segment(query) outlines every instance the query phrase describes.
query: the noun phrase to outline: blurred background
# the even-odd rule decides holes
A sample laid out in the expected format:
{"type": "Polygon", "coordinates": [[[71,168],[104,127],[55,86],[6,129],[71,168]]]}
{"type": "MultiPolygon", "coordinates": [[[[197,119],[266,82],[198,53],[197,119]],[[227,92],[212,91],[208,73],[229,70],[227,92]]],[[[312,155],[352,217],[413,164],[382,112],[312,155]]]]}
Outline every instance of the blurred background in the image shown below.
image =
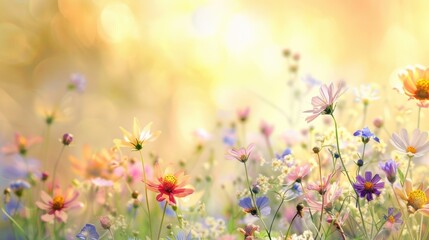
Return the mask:
{"type": "MultiPolygon", "coordinates": [[[[397,102],[408,104],[405,96],[395,94],[391,83],[397,79],[395,71],[410,64],[426,64],[429,59],[428,1],[258,1],[254,0],[238,1],[199,1],[85,0],[1,0],[0,7],[0,145],[13,142],[14,133],[19,132],[26,136],[45,136],[47,114],[57,108],[58,117],[50,132],[51,143],[67,131],[76,135],[72,152],[80,152],[82,144],[90,144],[94,149],[113,146],[112,139],[122,137],[119,126],[131,130],[134,115],[143,124],[154,122],[153,129],[163,132],[156,144],[148,145],[148,151],[156,151],[165,158],[175,161],[190,153],[195,146],[194,132],[198,127],[213,131],[219,123],[227,123],[236,119],[236,109],[251,107],[250,127],[257,131],[260,121],[265,120],[275,125],[277,138],[290,129],[307,127],[302,111],[311,108],[310,101],[320,84],[345,80],[350,89],[365,83],[377,83],[382,99],[370,106],[368,115],[389,118],[391,113],[385,111],[386,103],[393,107],[397,102]],[[72,74],[80,74],[87,80],[84,92],[71,92],[66,90],[72,74]]],[[[343,101],[354,101],[353,91],[349,91],[343,101]]],[[[356,105],[355,111],[359,112],[361,105],[356,105]]],[[[57,156],[57,151],[52,151],[52,157],[57,156]]],[[[367,125],[371,125],[372,119],[368,118],[367,125]]]]}

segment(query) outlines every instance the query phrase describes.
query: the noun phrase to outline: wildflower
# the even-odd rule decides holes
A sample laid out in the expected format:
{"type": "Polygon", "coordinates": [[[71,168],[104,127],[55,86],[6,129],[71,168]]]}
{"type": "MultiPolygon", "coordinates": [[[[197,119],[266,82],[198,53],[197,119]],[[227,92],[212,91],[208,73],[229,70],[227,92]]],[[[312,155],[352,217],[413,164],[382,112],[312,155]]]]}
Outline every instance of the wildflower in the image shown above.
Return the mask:
{"type": "Polygon", "coordinates": [[[270,206],[269,205],[269,201],[268,197],[264,196],[256,198],[256,207],[254,206],[251,198],[249,197],[244,198],[239,201],[239,206],[242,207],[244,212],[249,213],[254,216],[258,216],[258,208],[259,210],[259,211],[262,216],[266,216],[270,214],[271,210],[270,206]]]}
{"type": "Polygon", "coordinates": [[[227,144],[226,145],[231,147],[235,145],[236,139],[237,139],[236,132],[235,128],[229,128],[231,129],[227,129],[223,137],[223,143],[227,144]]]}
{"type": "Polygon", "coordinates": [[[249,107],[245,107],[247,108],[239,109],[237,111],[237,115],[239,119],[241,122],[245,122],[247,120],[250,113],[250,109],[249,107]]]}
{"type": "Polygon", "coordinates": [[[373,125],[377,128],[382,128],[384,124],[384,120],[381,118],[375,118],[373,121],[373,125]]]}
{"type": "Polygon", "coordinates": [[[22,180],[16,180],[9,184],[10,189],[14,192],[17,197],[21,197],[25,189],[29,189],[30,188],[30,184],[26,181],[22,180]]]}
{"type": "Polygon", "coordinates": [[[429,187],[423,192],[423,184],[420,184],[417,189],[413,189],[411,180],[407,178],[405,181],[403,189],[396,186],[394,188],[395,193],[405,202],[408,209],[408,212],[413,213],[420,213],[424,215],[429,216],[429,187]]]}
{"type": "Polygon", "coordinates": [[[274,129],[274,125],[271,125],[267,123],[264,121],[263,120],[260,124],[260,131],[265,138],[269,138],[271,135],[274,129]]]}
{"type": "Polygon", "coordinates": [[[426,132],[422,132],[418,129],[414,130],[410,137],[406,129],[401,129],[399,134],[393,133],[390,140],[393,146],[402,153],[406,154],[410,157],[414,157],[417,158],[422,156],[429,151],[429,142],[427,141],[428,135],[426,132]]]}
{"type": "Polygon", "coordinates": [[[98,240],[99,238],[99,234],[97,233],[96,228],[94,225],[90,224],[85,224],[85,225],[81,230],[76,236],[76,238],[84,240],[98,240]]]}
{"type": "Polygon", "coordinates": [[[369,129],[370,128],[366,127],[361,130],[359,130],[355,131],[353,135],[356,136],[360,136],[362,138],[362,142],[366,144],[367,143],[368,143],[371,138],[375,140],[376,142],[380,143],[379,138],[374,135],[369,129]]]}
{"type": "Polygon", "coordinates": [[[402,214],[399,212],[395,214],[394,213],[394,208],[388,208],[388,212],[387,215],[384,215],[384,219],[386,220],[386,227],[390,229],[391,228],[396,224],[401,224],[404,222],[401,219],[402,214]]]}
{"type": "Polygon", "coordinates": [[[249,158],[251,154],[254,147],[254,144],[250,144],[247,148],[238,148],[240,149],[233,148],[230,150],[229,151],[227,157],[231,159],[235,159],[241,162],[245,163],[249,158]]]}
{"type": "Polygon", "coordinates": [[[155,199],[160,202],[166,200],[168,204],[172,205],[176,205],[175,197],[185,197],[193,193],[194,189],[190,187],[185,186],[189,178],[189,175],[184,175],[183,171],[180,171],[173,174],[170,168],[166,168],[162,175],[158,162],[155,165],[155,176],[158,182],[158,183],[153,182],[148,179],[146,183],[149,190],[159,193],[155,199]]]}
{"type": "Polygon", "coordinates": [[[17,153],[23,156],[25,156],[30,146],[31,146],[42,141],[42,137],[29,137],[27,138],[22,135],[18,133],[15,133],[15,142],[11,144],[2,147],[1,152],[5,154],[13,154],[17,153]]]}
{"type": "Polygon", "coordinates": [[[384,163],[384,164],[380,162],[379,167],[384,171],[389,182],[392,184],[396,181],[397,168],[400,165],[393,160],[389,160],[384,163]]]}
{"type": "Polygon", "coordinates": [[[174,238],[167,237],[167,240],[191,240],[192,238],[192,234],[190,230],[187,234],[185,231],[179,231],[174,237],[174,238]]]}
{"type": "Polygon", "coordinates": [[[335,227],[339,232],[344,240],[345,238],[346,240],[344,231],[342,227],[347,219],[349,215],[349,212],[346,212],[341,216],[340,217],[338,212],[335,217],[334,217],[330,215],[327,216],[327,222],[334,225],[335,227]]]}
{"type": "Polygon", "coordinates": [[[287,179],[289,183],[295,182],[300,183],[305,176],[309,174],[310,170],[310,166],[307,164],[303,166],[298,166],[292,171],[287,175],[287,179]]]}
{"type": "Polygon", "coordinates": [[[317,211],[322,211],[322,208],[327,211],[331,211],[333,207],[334,202],[340,197],[342,192],[342,188],[336,182],[327,186],[325,193],[322,194],[323,201],[316,201],[314,198],[307,194],[305,197],[305,199],[310,209],[317,211]]]}
{"type": "Polygon", "coordinates": [[[75,191],[69,191],[65,196],[61,191],[57,190],[54,194],[53,198],[43,191],[41,193],[41,201],[37,201],[36,204],[40,209],[48,211],[47,213],[41,216],[41,219],[46,222],[53,222],[55,219],[61,222],[66,222],[68,217],[66,211],[80,206],[80,203],[76,202],[75,201],[79,195],[79,193],[75,191]]]}
{"type": "Polygon", "coordinates": [[[307,189],[309,190],[313,190],[317,191],[320,195],[323,195],[327,190],[329,186],[332,181],[337,181],[338,179],[341,175],[341,168],[338,168],[337,170],[333,172],[327,177],[323,176],[322,179],[321,184],[320,181],[316,181],[315,183],[308,183],[307,185],[307,189]]]}
{"type": "Polygon", "coordinates": [[[419,65],[413,65],[415,66],[410,66],[403,70],[399,71],[398,75],[402,83],[402,87],[403,93],[409,97],[409,99],[414,99],[420,102],[417,104],[420,106],[424,106],[427,100],[429,100],[429,68],[419,65]]]}
{"type": "Polygon", "coordinates": [[[138,118],[134,118],[133,128],[133,132],[132,134],[123,128],[121,126],[120,128],[124,136],[124,140],[119,139],[115,139],[114,142],[117,147],[129,147],[134,150],[139,151],[141,150],[146,143],[147,142],[151,142],[155,141],[160,134],[162,132],[158,131],[152,133],[150,129],[152,124],[153,123],[148,123],[143,129],[142,131],[140,128],[140,124],[137,119],[138,118]]]}
{"type": "Polygon", "coordinates": [[[256,239],[254,235],[254,234],[258,232],[260,228],[258,225],[251,224],[244,226],[244,230],[243,228],[239,228],[238,231],[243,234],[244,234],[244,239],[247,240],[251,240],[256,239]]]}
{"type": "Polygon", "coordinates": [[[307,113],[311,113],[313,114],[305,119],[309,123],[322,114],[332,114],[335,108],[335,102],[345,91],[344,85],[343,84],[339,84],[338,89],[335,91],[333,83],[331,83],[328,88],[327,84],[323,84],[320,88],[320,92],[321,96],[319,96],[313,97],[311,102],[313,106],[313,108],[314,109],[305,111],[307,113]]]}
{"type": "Polygon", "coordinates": [[[110,218],[107,216],[103,216],[99,218],[100,225],[101,225],[103,229],[107,230],[110,229],[111,225],[112,227],[112,222],[110,218]]]}
{"type": "Polygon", "coordinates": [[[61,140],[62,144],[64,144],[66,146],[70,145],[70,144],[73,140],[73,135],[69,133],[65,133],[62,138],[61,140]]]}
{"type": "Polygon", "coordinates": [[[292,154],[292,150],[290,148],[286,148],[282,153],[283,154],[278,155],[280,154],[275,154],[277,159],[280,160],[284,160],[285,157],[291,154],[292,154]]]}
{"type": "Polygon", "coordinates": [[[366,198],[368,202],[374,199],[372,195],[375,194],[378,196],[381,194],[380,190],[385,187],[384,186],[384,182],[380,182],[381,178],[377,173],[373,178],[371,172],[367,171],[366,173],[365,171],[365,177],[364,179],[361,175],[356,176],[356,183],[352,184],[355,190],[360,196],[362,198],[366,196],[366,198]]]}
{"type": "Polygon", "coordinates": [[[76,90],[81,93],[85,90],[86,84],[86,79],[84,75],[77,73],[75,73],[70,76],[70,80],[68,86],[67,86],[69,90],[76,90]]]}
{"type": "Polygon", "coordinates": [[[362,85],[358,88],[360,89],[356,88],[354,89],[355,97],[355,101],[363,103],[365,106],[369,104],[369,103],[378,99],[379,99],[379,92],[377,88],[375,86],[371,85],[362,85]]]}

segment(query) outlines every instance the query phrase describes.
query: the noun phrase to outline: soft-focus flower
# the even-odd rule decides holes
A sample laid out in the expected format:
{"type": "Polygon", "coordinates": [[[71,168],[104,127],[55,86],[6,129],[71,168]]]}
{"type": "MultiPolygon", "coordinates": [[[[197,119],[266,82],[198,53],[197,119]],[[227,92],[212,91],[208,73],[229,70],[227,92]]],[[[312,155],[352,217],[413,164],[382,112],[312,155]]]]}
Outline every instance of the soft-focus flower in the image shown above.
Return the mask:
{"type": "Polygon", "coordinates": [[[271,135],[274,129],[274,125],[271,125],[267,123],[264,121],[263,120],[260,124],[260,131],[264,137],[269,138],[271,135]]]}
{"type": "Polygon", "coordinates": [[[405,129],[400,129],[399,134],[393,133],[390,141],[395,148],[401,152],[408,155],[409,157],[413,157],[417,158],[422,156],[429,151],[429,143],[427,140],[428,136],[428,132],[422,132],[418,129],[414,130],[411,136],[408,135],[408,131],[405,129]]]}
{"type": "Polygon", "coordinates": [[[237,115],[239,119],[241,122],[245,122],[247,120],[250,113],[250,107],[245,107],[247,108],[239,109],[237,111],[237,115]]]}
{"type": "Polygon", "coordinates": [[[257,208],[262,216],[266,216],[270,214],[271,210],[271,209],[269,205],[269,201],[268,197],[264,196],[256,198],[256,208],[253,204],[251,197],[246,197],[242,199],[240,199],[239,204],[240,207],[242,207],[244,212],[249,213],[254,216],[258,216],[258,212],[257,208]]]}
{"type": "Polygon", "coordinates": [[[76,90],[81,93],[85,90],[86,84],[86,79],[84,75],[77,73],[75,73],[70,76],[70,80],[68,86],[67,86],[69,90],[76,90]]]}
{"type": "Polygon", "coordinates": [[[152,123],[149,123],[141,130],[140,124],[137,119],[138,118],[134,118],[133,129],[133,133],[128,132],[128,131],[121,127],[120,128],[124,136],[124,140],[118,139],[114,139],[114,142],[117,147],[128,147],[134,150],[139,151],[141,150],[146,143],[147,142],[151,142],[155,141],[160,134],[161,133],[160,131],[152,132],[150,130],[152,123]]]}
{"type": "Polygon", "coordinates": [[[386,161],[384,164],[380,162],[379,164],[380,168],[384,171],[389,182],[393,184],[396,181],[397,169],[399,165],[399,164],[395,162],[396,161],[389,159],[391,160],[386,161]]]}
{"type": "Polygon", "coordinates": [[[292,150],[290,148],[286,148],[282,153],[283,154],[277,154],[277,153],[275,154],[276,158],[276,159],[280,160],[284,160],[285,157],[291,154],[292,154],[292,150]]]}
{"type": "Polygon", "coordinates": [[[47,213],[41,216],[41,219],[46,222],[53,222],[55,219],[61,222],[66,222],[68,217],[66,211],[79,207],[80,207],[81,203],[75,201],[79,195],[78,191],[69,190],[65,195],[58,189],[54,192],[54,196],[53,198],[44,191],[41,192],[41,201],[37,201],[36,204],[40,209],[47,211],[47,213]]]}
{"type": "Polygon", "coordinates": [[[307,165],[299,166],[295,167],[287,176],[286,178],[289,183],[297,182],[300,183],[304,177],[308,175],[310,171],[310,165],[306,164],[307,165]]]}
{"type": "Polygon", "coordinates": [[[191,240],[192,238],[192,234],[190,230],[187,234],[185,231],[179,231],[173,238],[167,237],[167,240],[191,240]]]}
{"type": "Polygon", "coordinates": [[[429,100],[429,68],[419,65],[413,65],[415,66],[410,66],[403,70],[399,71],[398,75],[402,83],[402,87],[403,93],[411,99],[416,99],[419,103],[420,106],[424,106],[427,100],[429,100]]]}
{"type": "Polygon", "coordinates": [[[25,189],[29,189],[31,187],[29,183],[27,181],[21,180],[17,180],[12,182],[11,182],[9,186],[12,191],[14,192],[17,197],[21,197],[25,189]]]}
{"type": "Polygon", "coordinates": [[[230,159],[235,159],[241,162],[245,163],[249,158],[253,150],[254,146],[254,144],[249,144],[247,148],[238,148],[240,149],[233,148],[230,150],[229,151],[227,157],[230,159]]]}
{"type": "Polygon", "coordinates": [[[159,193],[155,199],[160,202],[166,200],[168,204],[172,205],[176,205],[175,197],[185,197],[193,193],[194,189],[189,186],[185,186],[189,179],[189,175],[184,175],[184,171],[179,171],[173,174],[172,169],[167,167],[162,175],[158,162],[155,165],[155,176],[158,182],[158,183],[153,182],[148,179],[146,183],[149,190],[159,193]]]}
{"type": "Polygon", "coordinates": [[[251,240],[255,239],[255,238],[254,234],[258,232],[260,228],[258,225],[251,224],[244,226],[244,230],[243,228],[239,228],[238,231],[243,234],[244,234],[244,240],[251,240]]]}
{"type": "Polygon", "coordinates": [[[380,189],[384,188],[384,182],[380,182],[381,178],[378,174],[375,174],[374,177],[373,177],[371,172],[367,171],[366,173],[365,171],[365,178],[359,175],[355,177],[357,181],[352,185],[361,198],[363,198],[366,196],[367,201],[369,201],[373,200],[373,194],[377,195],[378,197],[381,193],[380,189]]]}
{"type": "Polygon", "coordinates": [[[320,195],[324,194],[327,190],[332,181],[337,181],[338,179],[341,175],[341,168],[338,168],[337,170],[328,175],[328,177],[322,176],[322,181],[316,181],[313,183],[308,183],[307,185],[307,189],[309,190],[313,190],[317,191],[320,195]]]}
{"type": "Polygon", "coordinates": [[[90,224],[86,224],[76,236],[76,238],[84,240],[97,240],[99,239],[99,235],[96,230],[96,228],[94,225],[90,224]]]}
{"type": "Polygon", "coordinates": [[[356,136],[358,136],[362,138],[362,142],[364,143],[368,143],[371,138],[375,141],[379,143],[380,142],[379,138],[372,133],[369,129],[370,128],[366,127],[361,130],[359,130],[355,131],[353,135],[356,136]]]}
{"type": "Polygon", "coordinates": [[[423,184],[420,184],[417,189],[413,189],[412,183],[410,179],[406,179],[403,188],[396,186],[394,188],[395,193],[400,197],[407,206],[408,212],[413,213],[420,213],[424,215],[429,216],[429,187],[423,192],[423,184]]]}
{"type": "Polygon", "coordinates": [[[311,113],[313,114],[305,119],[308,123],[312,121],[320,115],[323,114],[332,114],[335,108],[335,101],[345,92],[345,88],[343,84],[341,82],[338,86],[338,88],[336,91],[332,82],[329,86],[329,87],[325,84],[323,84],[320,88],[320,95],[322,96],[317,96],[312,98],[311,102],[313,106],[313,108],[314,109],[305,111],[307,113],[311,113]]]}
{"type": "Polygon", "coordinates": [[[8,145],[2,147],[1,152],[5,154],[12,154],[19,153],[19,154],[24,156],[27,152],[29,148],[29,147],[42,141],[42,137],[25,137],[19,133],[15,133],[15,142],[8,145]]]}
{"type": "Polygon", "coordinates": [[[382,128],[384,124],[384,120],[383,119],[378,117],[379,118],[375,118],[373,121],[373,125],[377,128],[382,128]]]}
{"type": "Polygon", "coordinates": [[[91,180],[91,181],[95,186],[100,187],[109,187],[113,186],[113,181],[105,179],[98,177],[91,180]]]}
{"type": "Polygon", "coordinates": [[[362,85],[358,88],[360,89],[356,88],[354,89],[355,99],[356,102],[360,102],[364,104],[364,105],[368,105],[369,103],[378,99],[379,99],[379,92],[377,88],[373,85],[367,84],[366,85],[362,85]]]}
{"type": "Polygon", "coordinates": [[[396,225],[400,225],[404,222],[401,219],[402,214],[399,212],[395,214],[394,213],[394,208],[388,208],[388,212],[387,215],[384,215],[384,219],[386,220],[386,224],[385,222],[386,227],[390,229],[394,227],[396,223],[396,225]]]}
{"type": "Polygon", "coordinates": [[[111,221],[110,217],[106,216],[101,216],[99,219],[100,224],[102,227],[102,228],[107,230],[111,228],[110,227],[112,226],[112,219],[111,221]]]}
{"type": "Polygon", "coordinates": [[[222,139],[223,141],[226,145],[231,147],[234,146],[237,140],[236,132],[235,128],[230,128],[225,131],[225,132],[222,139]]]}

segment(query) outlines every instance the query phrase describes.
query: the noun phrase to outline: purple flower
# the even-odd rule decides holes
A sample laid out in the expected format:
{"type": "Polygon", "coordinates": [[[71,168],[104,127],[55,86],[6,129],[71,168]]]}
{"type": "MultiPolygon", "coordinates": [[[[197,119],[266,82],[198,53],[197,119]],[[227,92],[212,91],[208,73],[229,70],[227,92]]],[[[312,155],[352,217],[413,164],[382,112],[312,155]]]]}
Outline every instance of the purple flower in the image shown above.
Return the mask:
{"type": "Polygon", "coordinates": [[[399,225],[403,223],[403,221],[401,219],[402,214],[399,212],[395,214],[394,213],[394,208],[388,208],[388,211],[387,215],[384,215],[384,219],[386,220],[386,227],[389,228],[393,228],[394,226],[394,224],[399,224],[399,225]]]}
{"type": "Polygon", "coordinates": [[[359,175],[356,178],[357,182],[352,185],[361,198],[365,198],[365,195],[368,202],[374,199],[372,195],[375,194],[378,196],[381,194],[380,190],[385,187],[384,186],[384,182],[380,182],[381,178],[377,173],[373,178],[371,172],[367,171],[366,173],[365,171],[365,178],[359,175]]]}
{"type": "Polygon", "coordinates": [[[377,142],[379,143],[380,142],[378,137],[377,137],[370,131],[368,127],[366,127],[361,130],[358,130],[352,135],[356,136],[360,136],[362,138],[362,142],[367,143],[368,143],[371,138],[372,138],[377,142]]]}
{"type": "Polygon", "coordinates": [[[86,240],[97,240],[99,239],[99,235],[96,230],[96,228],[94,225],[90,224],[86,224],[76,236],[76,238],[86,240]]]}
{"type": "Polygon", "coordinates": [[[21,197],[23,193],[24,189],[29,189],[31,186],[27,181],[23,180],[17,180],[12,182],[11,182],[9,186],[11,190],[15,193],[16,196],[21,197]]]}
{"type": "Polygon", "coordinates": [[[396,180],[397,169],[399,165],[398,163],[397,163],[393,160],[388,160],[388,161],[384,163],[384,164],[380,162],[379,167],[384,171],[389,182],[393,184],[396,180]]]}
{"type": "Polygon", "coordinates": [[[257,208],[252,203],[252,199],[249,197],[244,198],[239,201],[239,206],[242,207],[244,212],[252,214],[253,216],[257,216],[257,209],[258,207],[259,211],[262,216],[266,216],[270,214],[271,210],[270,206],[269,205],[269,201],[268,197],[264,196],[263,197],[259,197],[256,199],[256,203],[257,208]]]}

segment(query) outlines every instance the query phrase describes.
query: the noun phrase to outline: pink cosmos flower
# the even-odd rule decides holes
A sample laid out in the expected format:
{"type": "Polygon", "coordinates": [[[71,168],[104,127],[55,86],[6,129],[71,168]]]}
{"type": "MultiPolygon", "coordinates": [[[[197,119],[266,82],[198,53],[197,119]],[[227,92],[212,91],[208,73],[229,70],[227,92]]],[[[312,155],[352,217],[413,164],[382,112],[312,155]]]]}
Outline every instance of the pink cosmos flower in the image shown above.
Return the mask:
{"type": "Polygon", "coordinates": [[[313,183],[308,183],[307,188],[309,190],[314,190],[318,192],[322,195],[325,191],[326,192],[331,183],[331,181],[337,181],[338,179],[341,175],[341,168],[338,168],[337,170],[332,173],[327,177],[323,176],[322,179],[322,185],[320,181],[318,181],[318,180],[313,183]]]}
{"type": "Polygon", "coordinates": [[[293,183],[296,182],[300,183],[303,178],[310,173],[310,166],[307,164],[303,166],[298,166],[288,174],[286,178],[289,183],[293,183]]]}
{"type": "Polygon", "coordinates": [[[235,159],[239,161],[244,163],[245,162],[248,160],[253,150],[254,146],[254,144],[249,144],[247,148],[238,148],[240,149],[233,148],[230,150],[228,152],[227,158],[231,159],[235,159]]]}
{"type": "Polygon", "coordinates": [[[245,122],[247,120],[250,113],[250,109],[249,107],[245,107],[247,108],[239,109],[237,111],[237,115],[240,121],[245,122]]]}
{"type": "Polygon", "coordinates": [[[328,186],[327,190],[323,196],[323,206],[322,205],[322,201],[318,201],[314,199],[315,198],[307,194],[305,197],[305,201],[306,200],[309,207],[311,209],[315,211],[322,211],[322,206],[324,210],[328,211],[332,210],[333,204],[341,195],[342,191],[342,188],[338,186],[339,185],[335,183],[333,184],[328,186]]]}
{"type": "Polygon", "coordinates": [[[422,156],[429,151],[428,133],[422,132],[418,129],[415,129],[410,137],[409,137],[408,133],[406,129],[401,129],[399,134],[393,133],[390,140],[393,146],[402,153],[406,154],[410,157],[415,157],[417,158],[422,156]]]}
{"type": "Polygon", "coordinates": [[[264,137],[269,138],[271,135],[274,129],[274,125],[271,125],[265,122],[266,121],[261,121],[260,126],[260,131],[264,137]]]}
{"type": "Polygon", "coordinates": [[[305,113],[312,113],[312,115],[306,118],[307,123],[309,123],[322,114],[331,114],[334,110],[335,107],[334,104],[339,97],[346,91],[345,87],[343,83],[340,83],[337,90],[334,89],[334,86],[332,82],[329,86],[329,87],[325,84],[323,84],[320,88],[320,95],[322,96],[317,96],[312,98],[311,102],[313,106],[313,108],[314,109],[305,111],[305,113]]]}
{"type": "Polygon", "coordinates": [[[44,191],[41,192],[41,201],[37,201],[36,204],[40,209],[47,211],[47,213],[41,216],[42,221],[51,223],[55,220],[62,222],[66,222],[68,218],[66,211],[83,206],[80,202],[75,201],[79,195],[79,193],[70,189],[65,195],[58,188],[54,194],[53,198],[44,191]]]}
{"type": "Polygon", "coordinates": [[[8,145],[2,147],[1,152],[5,154],[12,154],[19,153],[20,155],[24,155],[26,154],[29,147],[33,145],[42,141],[42,137],[29,137],[27,138],[22,135],[18,133],[15,133],[15,142],[8,145]]]}

